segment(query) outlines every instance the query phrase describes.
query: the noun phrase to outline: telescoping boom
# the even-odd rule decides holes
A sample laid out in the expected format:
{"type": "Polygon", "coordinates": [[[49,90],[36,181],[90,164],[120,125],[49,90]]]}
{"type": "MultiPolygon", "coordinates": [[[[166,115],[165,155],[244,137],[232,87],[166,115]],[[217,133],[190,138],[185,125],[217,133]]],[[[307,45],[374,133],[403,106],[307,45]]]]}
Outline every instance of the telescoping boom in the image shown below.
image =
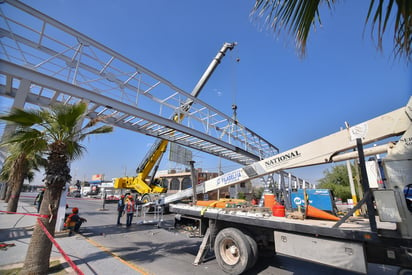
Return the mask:
{"type": "MultiPolygon", "coordinates": [[[[158,185],[154,178],[159,163],[163,155],[166,151],[169,140],[158,139],[144,158],[136,170],[137,175],[134,177],[122,177],[114,179],[114,188],[122,188],[133,189],[142,195],[142,201],[147,202],[152,200],[150,196],[151,193],[163,193],[167,191],[167,189],[158,185]],[[147,180],[151,173],[152,175],[148,183],[147,180]]],[[[196,98],[214,71],[220,63],[226,52],[233,49],[237,43],[233,43],[225,43],[219,51],[206,70],[192,91],[190,95],[196,98]]],[[[185,103],[180,106],[180,109],[173,114],[172,119],[176,122],[180,122],[183,120],[185,112],[188,112],[194,101],[188,98],[185,103]]]]}

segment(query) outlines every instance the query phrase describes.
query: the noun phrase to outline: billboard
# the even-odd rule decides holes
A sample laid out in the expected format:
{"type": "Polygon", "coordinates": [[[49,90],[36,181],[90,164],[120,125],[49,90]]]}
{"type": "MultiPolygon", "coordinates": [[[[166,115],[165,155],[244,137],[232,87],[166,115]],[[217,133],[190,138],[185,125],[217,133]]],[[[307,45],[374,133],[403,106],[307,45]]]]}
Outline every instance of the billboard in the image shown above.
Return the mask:
{"type": "Polygon", "coordinates": [[[192,152],[189,150],[177,144],[173,143],[171,143],[170,146],[169,156],[169,160],[171,161],[185,165],[189,165],[189,161],[193,160],[192,159],[192,152]]]}
{"type": "Polygon", "coordinates": [[[102,181],[103,179],[103,175],[101,174],[97,174],[92,176],[92,181],[102,181]]]}

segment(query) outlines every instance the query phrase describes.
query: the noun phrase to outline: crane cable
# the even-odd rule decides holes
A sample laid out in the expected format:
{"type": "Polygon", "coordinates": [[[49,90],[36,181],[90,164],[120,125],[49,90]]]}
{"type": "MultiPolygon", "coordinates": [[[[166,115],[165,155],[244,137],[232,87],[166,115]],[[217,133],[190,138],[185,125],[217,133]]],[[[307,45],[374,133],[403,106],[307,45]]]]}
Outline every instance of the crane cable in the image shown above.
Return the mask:
{"type": "Polygon", "coordinates": [[[236,52],[236,56],[235,58],[235,54],[231,52],[233,62],[232,71],[232,106],[233,114],[233,118],[237,123],[237,106],[236,102],[237,88],[237,67],[236,65],[240,62],[240,58],[238,56],[239,51],[237,47],[235,50],[236,52]]]}

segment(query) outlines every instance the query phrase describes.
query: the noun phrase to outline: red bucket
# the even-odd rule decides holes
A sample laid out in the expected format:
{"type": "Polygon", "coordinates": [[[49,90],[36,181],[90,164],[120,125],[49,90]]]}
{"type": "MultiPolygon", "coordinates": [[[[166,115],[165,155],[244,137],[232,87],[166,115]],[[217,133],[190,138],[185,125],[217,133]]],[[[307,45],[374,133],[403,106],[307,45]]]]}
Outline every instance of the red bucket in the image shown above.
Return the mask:
{"type": "Polygon", "coordinates": [[[282,205],[274,205],[272,208],[272,210],[273,216],[280,217],[285,217],[285,207],[282,205]]]}

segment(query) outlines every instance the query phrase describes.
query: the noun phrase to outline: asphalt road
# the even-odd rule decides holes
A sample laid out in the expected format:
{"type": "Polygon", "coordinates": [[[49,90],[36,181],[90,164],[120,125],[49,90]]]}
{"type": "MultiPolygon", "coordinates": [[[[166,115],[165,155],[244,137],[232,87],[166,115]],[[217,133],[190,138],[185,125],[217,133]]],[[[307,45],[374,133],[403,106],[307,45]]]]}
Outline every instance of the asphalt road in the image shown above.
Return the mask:
{"type": "MultiPolygon", "coordinates": [[[[220,270],[214,257],[210,254],[205,263],[194,267],[193,263],[202,240],[201,238],[191,237],[189,233],[174,229],[174,214],[164,214],[162,223],[153,222],[155,217],[151,214],[134,217],[133,224],[129,229],[124,226],[116,226],[117,217],[116,204],[103,204],[101,200],[82,198],[68,198],[69,212],[72,207],[78,207],[80,215],[88,220],[81,228],[82,235],[105,250],[115,254],[127,262],[137,266],[147,274],[188,274],[207,275],[212,274],[216,275],[225,274],[220,270]]],[[[247,274],[258,274],[262,275],[277,274],[281,275],[288,274],[303,274],[307,275],[328,274],[343,275],[358,274],[342,270],[277,255],[260,257],[253,269],[249,270],[247,274]]],[[[368,274],[397,274],[398,267],[368,264],[368,274]]],[[[21,199],[32,203],[36,193],[24,193],[21,199]]],[[[124,216],[121,223],[125,224],[124,216]]]]}

